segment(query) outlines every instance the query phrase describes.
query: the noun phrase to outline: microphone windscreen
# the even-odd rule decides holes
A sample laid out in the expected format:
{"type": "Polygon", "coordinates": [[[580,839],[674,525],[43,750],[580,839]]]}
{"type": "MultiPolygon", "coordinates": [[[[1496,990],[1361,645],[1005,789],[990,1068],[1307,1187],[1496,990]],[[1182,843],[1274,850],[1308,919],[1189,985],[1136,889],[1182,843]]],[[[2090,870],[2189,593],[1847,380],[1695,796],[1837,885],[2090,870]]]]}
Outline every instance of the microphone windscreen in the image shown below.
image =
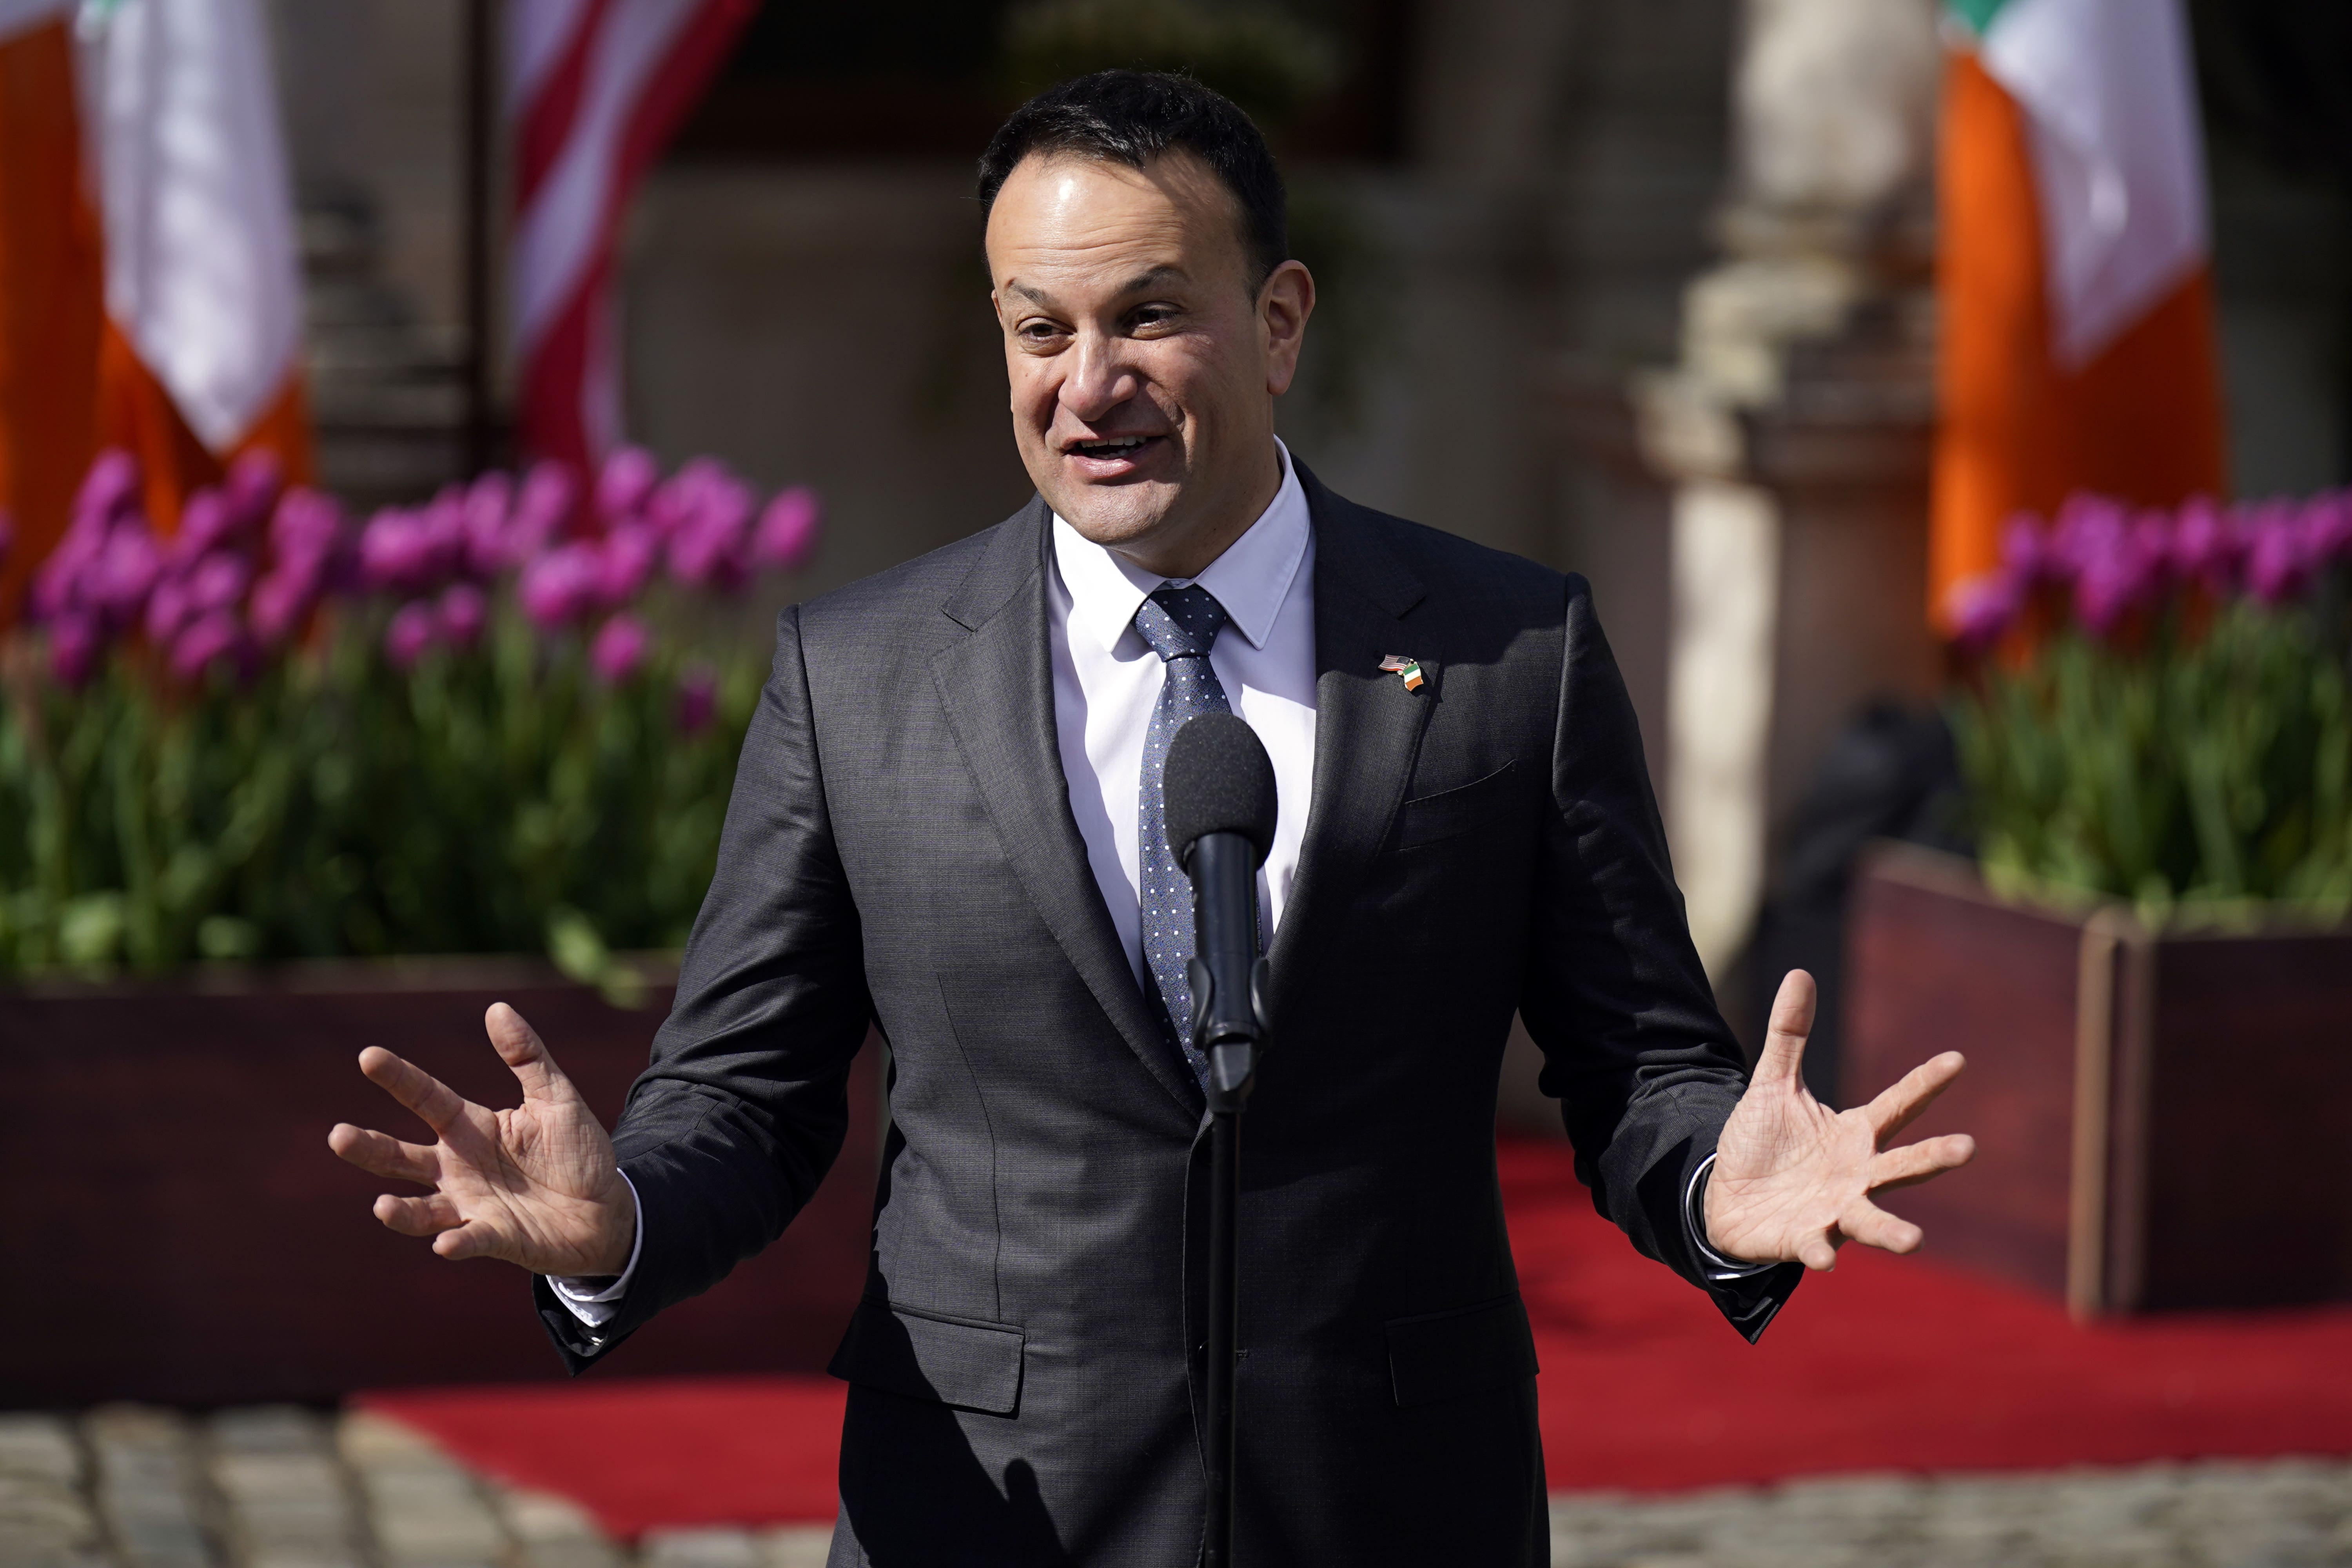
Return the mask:
{"type": "Polygon", "coordinates": [[[1276,820],[1276,786],[1269,757],[1249,724],[1232,713],[1208,713],[1193,718],[1180,728],[1170,746],[1164,771],[1165,818],[1169,845],[1180,866],[1187,862],[1196,839],[1207,833],[1234,832],[1254,844],[1255,863],[1262,865],[1269,853],[1276,820]]]}

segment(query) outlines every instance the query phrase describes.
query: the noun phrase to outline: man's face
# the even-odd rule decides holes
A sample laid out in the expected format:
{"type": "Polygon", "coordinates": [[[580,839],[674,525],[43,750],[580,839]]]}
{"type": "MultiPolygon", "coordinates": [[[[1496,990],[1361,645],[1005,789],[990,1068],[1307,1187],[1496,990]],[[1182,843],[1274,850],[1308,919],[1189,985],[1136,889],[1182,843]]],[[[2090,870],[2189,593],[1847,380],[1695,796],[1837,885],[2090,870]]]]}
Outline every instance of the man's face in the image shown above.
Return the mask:
{"type": "Polygon", "coordinates": [[[1169,576],[1193,574],[1254,521],[1279,482],[1273,446],[1273,398],[1288,388],[1314,290],[1303,267],[1290,261],[1254,290],[1237,203],[1211,170],[1189,153],[1171,153],[1141,169],[1074,156],[1032,156],[1013,169],[993,204],[985,237],[995,307],[1004,336],[1015,437],[1032,480],[1049,504],[1084,535],[1169,576]]]}

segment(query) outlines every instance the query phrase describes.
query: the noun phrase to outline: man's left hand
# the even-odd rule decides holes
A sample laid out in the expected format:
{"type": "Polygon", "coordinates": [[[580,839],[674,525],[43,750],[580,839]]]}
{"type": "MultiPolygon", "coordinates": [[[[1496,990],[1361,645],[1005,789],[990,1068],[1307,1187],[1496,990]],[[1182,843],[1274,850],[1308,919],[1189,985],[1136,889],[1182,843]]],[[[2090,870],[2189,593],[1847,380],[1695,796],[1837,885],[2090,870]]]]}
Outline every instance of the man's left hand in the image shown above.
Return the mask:
{"type": "Polygon", "coordinates": [[[1703,1201],[1709,1245],[1727,1258],[1751,1262],[1800,1261],[1811,1269],[1832,1269],[1837,1248],[1849,1239],[1895,1253],[1916,1251],[1924,1238],[1920,1227],[1878,1208],[1871,1194],[1923,1182],[1970,1161],[1975,1141],[1966,1134],[1948,1134],[1891,1150],[1885,1145],[1957,1078],[1965,1063],[1958,1052],[1946,1052],[1919,1066],[1864,1107],[1834,1113],[1808,1092],[1799,1073],[1802,1052],[1814,1018],[1816,990],[1811,975],[1801,970],[1789,973],[1775,1001],[1765,1046],[1750,1084],[1723,1131],[1703,1201]]]}

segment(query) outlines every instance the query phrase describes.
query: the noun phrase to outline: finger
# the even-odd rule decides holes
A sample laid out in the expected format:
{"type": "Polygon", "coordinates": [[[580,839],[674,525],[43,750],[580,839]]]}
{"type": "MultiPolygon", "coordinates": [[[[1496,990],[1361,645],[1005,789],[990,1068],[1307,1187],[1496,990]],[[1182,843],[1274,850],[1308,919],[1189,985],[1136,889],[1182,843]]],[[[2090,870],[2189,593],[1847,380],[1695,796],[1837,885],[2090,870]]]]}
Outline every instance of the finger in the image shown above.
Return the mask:
{"type": "Polygon", "coordinates": [[[1788,972],[1780,987],[1770,1015],[1766,1041],[1756,1066],[1754,1082],[1774,1084],[1800,1081],[1802,1054],[1814,1019],[1818,992],[1811,973],[1801,969],[1788,972]]]}
{"type": "Polygon", "coordinates": [[[520,1082],[527,1099],[555,1099],[570,1089],[569,1080],[554,1062],[544,1043],[520,1013],[502,1001],[492,1005],[486,1013],[485,1023],[488,1038],[520,1082]]]}
{"type": "Polygon", "coordinates": [[[473,1258],[501,1256],[495,1235],[478,1221],[470,1221],[436,1236],[431,1244],[432,1249],[438,1257],[450,1261],[459,1261],[473,1258]]]}
{"type": "Polygon", "coordinates": [[[1869,1168],[1869,1191],[1895,1190],[1917,1184],[1970,1162],[1977,1149],[1973,1139],[1968,1134],[1948,1134],[1881,1153],[1874,1158],[1869,1168]]]}
{"type": "Polygon", "coordinates": [[[373,1215],[388,1228],[404,1235],[420,1237],[434,1236],[463,1223],[455,1204],[439,1194],[420,1197],[404,1197],[392,1194],[379,1195],[373,1207],[373,1215]]]}
{"type": "Polygon", "coordinates": [[[387,1050],[372,1046],[360,1053],[359,1063],[362,1074],[423,1119],[437,1134],[456,1122],[467,1105],[464,1099],[435,1078],[387,1050]]]}
{"type": "Polygon", "coordinates": [[[1856,1199],[1841,1218],[1838,1226],[1845,1237],[1864,1245],[1896,1254],[1907,1254],[1917,1249],[1925,1238],[1920,1226],[1887,1213],[1865,1198],[1856,1199]]]}
{"type": "Polygon", "coordinates": [[[400,1141],[383,1133],[341,1122],[331,1131],[328,1141],[331,1150],[342,1159],[378,1176],[431,1184],[439,1177],[438,1161],[432,1150],[400,1141]]]}
{"type": "Polygon", "coordinates": [[[1963,1070],[1966,1059],[1958,1052],[1945,1052],[1916,1067],[1871,1101],[1865,1111],[1880,1147],[1918,1116],[1963,1070]]]}
{"type": "Polygon", "coordinates": [[[1798,1260],[1811,1271],[1827,1272],[1834,1270],[1837,1247],[1843,1238],[1833,1232],[1815,1236],[1801,1246],[1797,1253],[1798,1260]]]}

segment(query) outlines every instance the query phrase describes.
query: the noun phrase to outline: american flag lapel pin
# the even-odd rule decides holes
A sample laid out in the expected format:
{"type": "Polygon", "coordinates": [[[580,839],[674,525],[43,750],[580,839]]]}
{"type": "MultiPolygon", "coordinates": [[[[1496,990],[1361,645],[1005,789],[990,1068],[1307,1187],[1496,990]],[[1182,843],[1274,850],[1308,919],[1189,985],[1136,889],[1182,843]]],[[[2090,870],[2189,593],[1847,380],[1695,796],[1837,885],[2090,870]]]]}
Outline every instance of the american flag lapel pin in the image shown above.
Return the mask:
{"type": "Polygon", "coordinates": [[[1424,678],[1417,659],[1410,656],[1393,655],[1385,656],[1380,666],[1381,671],[1400,674],[1407,691],[1416,691],[1423,685],[1424,678]]]}

